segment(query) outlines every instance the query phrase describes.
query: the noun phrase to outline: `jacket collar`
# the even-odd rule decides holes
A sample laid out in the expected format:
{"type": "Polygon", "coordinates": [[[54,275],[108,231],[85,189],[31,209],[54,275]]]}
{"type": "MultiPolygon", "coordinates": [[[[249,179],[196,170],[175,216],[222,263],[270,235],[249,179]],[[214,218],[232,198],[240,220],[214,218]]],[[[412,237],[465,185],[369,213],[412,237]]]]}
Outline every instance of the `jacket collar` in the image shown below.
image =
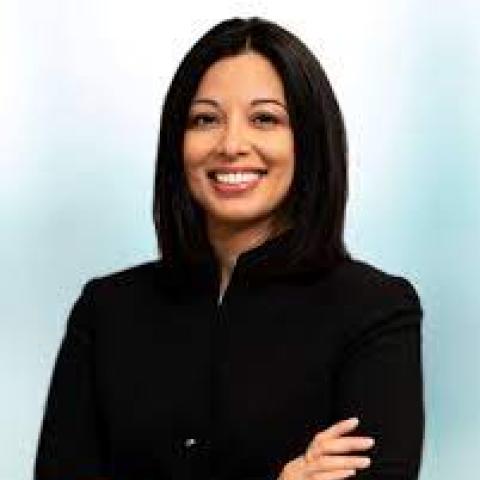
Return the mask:
{"type": "MultiPolygon", "coordinates": [[[[291,228],[278,235],[267,240],[260,244],[241,253],[237,258],[234,269],[235,275],[246,279],[250,282],[260,282],[274,278],[278,280],[290,280],[294,278],[306,280],[311,277],[316,277],[320,274],[332,268],[335,264],[325,265],[322,259],[312,258],[296,264],[289,262],[290,243],[295,231],[291,228]]],[[[192,286],[201,290],[219,284],[219,271],[218,262],[211,247],[205,260],[193,266],[186,266],[165,272],[163,276],[165,282],[172,287],[179,287],[192,286]]]]}

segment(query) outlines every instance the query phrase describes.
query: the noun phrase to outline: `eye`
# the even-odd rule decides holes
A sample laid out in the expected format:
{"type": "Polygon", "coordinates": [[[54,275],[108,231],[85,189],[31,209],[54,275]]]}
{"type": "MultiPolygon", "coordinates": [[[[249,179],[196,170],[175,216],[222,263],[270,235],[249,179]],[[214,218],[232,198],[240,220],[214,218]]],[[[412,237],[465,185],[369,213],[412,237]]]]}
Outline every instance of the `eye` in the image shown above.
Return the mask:
{"type": "Polygon", "coordinates": [[[207,114],[196,114],[198,115],[193,115],[189,120],[189,125],[192,126],[203,126],[207,125],[211,123],[217,118],[213,115],[207,114]]]}
{"type": "Polygon", "coordinates": [[[270,123],[272,124],[276,124],[278,123],[278,119],[273,115],[268,113],[260,113],[254,116],[254,120],[260,119],[261,120],[260,124],[266,124],[270,123]]]}

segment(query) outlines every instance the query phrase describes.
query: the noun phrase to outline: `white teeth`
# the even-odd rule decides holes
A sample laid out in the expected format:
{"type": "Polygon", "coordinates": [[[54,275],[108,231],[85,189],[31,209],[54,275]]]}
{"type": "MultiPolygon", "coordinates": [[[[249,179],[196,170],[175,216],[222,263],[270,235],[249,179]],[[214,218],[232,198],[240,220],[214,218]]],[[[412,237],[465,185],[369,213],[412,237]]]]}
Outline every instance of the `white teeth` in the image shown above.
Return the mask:
{"type": "Polygon", "coordinates": [[[219,182],[231,184],[235,184],[244,182],[248,182],[256,180],[260,177],[260,174],[256,172],[249,172],[227,173],[220,173],[214,172],[214,178],[219,182]]]}

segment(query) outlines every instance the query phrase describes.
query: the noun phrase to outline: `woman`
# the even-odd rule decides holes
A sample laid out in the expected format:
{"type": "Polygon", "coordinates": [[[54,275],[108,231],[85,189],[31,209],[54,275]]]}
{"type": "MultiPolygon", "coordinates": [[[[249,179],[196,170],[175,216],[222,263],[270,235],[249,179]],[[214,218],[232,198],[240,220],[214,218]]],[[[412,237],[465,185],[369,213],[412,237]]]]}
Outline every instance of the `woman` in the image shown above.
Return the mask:
{"type": "Polygon", "coordinates": [[[255,17],[245,20],[235,18],[216,25],[195,44],[178,68],[164,102],[157,156],[153,213],[162,258],[88,281],[71,312],[52,377],[35,463],[36,479],[152,479],[333,480],[355,475],[365,479],[398,480],[418,478],[423,438],[424,414],[421,357],[421,304],[411,282],[350,257],[342,241],[347,187],[347,150],[343,120],[335,96],[318,61],[300,40],[276,24],[255,17]]]}

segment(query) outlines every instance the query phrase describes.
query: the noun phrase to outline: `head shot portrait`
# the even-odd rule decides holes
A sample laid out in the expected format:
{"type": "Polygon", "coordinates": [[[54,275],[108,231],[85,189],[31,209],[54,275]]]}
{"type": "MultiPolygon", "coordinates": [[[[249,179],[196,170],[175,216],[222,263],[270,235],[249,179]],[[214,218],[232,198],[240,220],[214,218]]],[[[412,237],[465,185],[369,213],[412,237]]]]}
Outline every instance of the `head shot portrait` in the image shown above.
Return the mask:
{"type": "Polygon", "coordinates": [[[287,261],[308,266],[315,263],[328,267],[347,255],[342,236],[343,221],[347,192],[346,163],[347,149],[342,115],[325,73],[316,59],[301,42],[279,26],[261,20],[242,21],[238,19],[219,24],[198,41],[183,61],[175,75],[165,101],[160,130],[155,187],[155,225],[164,262],[169,265],[183,261],[194,262],[213,246],[220,257],[223,271],[231,270],[238,251],[289,229],[290,252],[282,261],[281,269],[285,270],[287,261]]]}

